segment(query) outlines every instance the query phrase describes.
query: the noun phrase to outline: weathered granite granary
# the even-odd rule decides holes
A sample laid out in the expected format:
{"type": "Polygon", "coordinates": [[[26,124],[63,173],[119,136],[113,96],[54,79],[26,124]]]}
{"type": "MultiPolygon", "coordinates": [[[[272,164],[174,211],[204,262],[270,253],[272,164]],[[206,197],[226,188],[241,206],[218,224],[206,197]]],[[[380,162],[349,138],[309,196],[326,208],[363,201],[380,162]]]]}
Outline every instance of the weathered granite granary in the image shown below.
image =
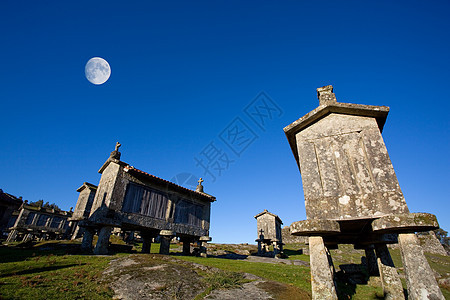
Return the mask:
{"type": "Polygon", "coordinates": [[[80,226],[77,225],[80,221],[88,219],[91,212],[91,210],[94,200],[97,189],[97,186],[86,182],[84,182],[82,186],[77,189],[77,192],[79,192],[79,196],[72,217],[68,220],[72,222],[72,226],[73,230],[72,235],[72,240],[82,236],[83,230],[80,230],[80,226]]]}
{"type": "Polygon", "coordinates": [[[337,299],[334,281],[334,269],[328,249],[334,248],[339,244],[353,244],[356,248],[365,249],[370,271],[373,275],[379,271],[386,299],[405,299],[402,286],[386,245],[399,242],[408,290],[408,299],[444,299],[416,237],[415,232],[439,228],[435,215],[423,213],[410,213],[402,193],[381,134],[390,108],[383,106],[371,106],[337,102],[331,85],[317,89],[320,106],[296,121],[284,128],[288,140],[301,172],[305,201],[307,220],[295,222],[290,226],[291,234],[309,236],[312,293],[314,299],[337,299]]]}
{"type": "Polygon", "coordinates": [[[269,212],[265,209],[264,211],[253,217],[257,220],[257,230],[259,239],[255,240],[258,244],[258,255],[263,255],[269,252],[269,246],[272,245],[273,247],[273,255],[276,255],[282,252],[283,248],[281,228],[282,222],[279,216],[269,212]]]}
{"type": "Polygon", "coordinates": [[[72,211],[63,211],[45,207],[28,205],[26,200],[19,209],[19,213],[14,225],[11,229],[6,242],[19,241],[17,240],[26,241],[36,239],[42,240],[66,238],[69,231],[70,233],[70,225],[68,219],[72,216],[72,211]]]}
{"type": "Polygon", "coordinates": [[[197,242],[200,246],[201,255],[206,255],[206,242],[212,240],[209,236],[210,216],[210,205],[216,198],[204,192],[201,178],[195,191],[191,190],[157,177],[135,168],[124,162],[120,161],[119,143],[117,143],[116,148],[100,169],[101,177],[88,220],[80,221],[79,226],[84,227],[82,246],[86,249],[91,249],[94,232],[98,231],[98,240],[94,250],[94,254],[105,254],[108,250],[108,243],[112,228],[117,227],[125,231],[139,231],[143,241],[142,252],[149,253],[152,240],[156,237],[160,236],[160,253],[165,254],[169,253],[170,240],[176,236],[183,242],[183,250],[185,254],[190,253],[190,242],[197,242]]]}
{"type": "Polygon", "coordinates": [[[0,238],[2,239],[8,235],[8,228],[13,226],[17,218],[18,214],[16,214],[17,210],[19,209],[23,202],[21,198],[18,198],[10,194],[6,193],[0,188],[0,238]]]}

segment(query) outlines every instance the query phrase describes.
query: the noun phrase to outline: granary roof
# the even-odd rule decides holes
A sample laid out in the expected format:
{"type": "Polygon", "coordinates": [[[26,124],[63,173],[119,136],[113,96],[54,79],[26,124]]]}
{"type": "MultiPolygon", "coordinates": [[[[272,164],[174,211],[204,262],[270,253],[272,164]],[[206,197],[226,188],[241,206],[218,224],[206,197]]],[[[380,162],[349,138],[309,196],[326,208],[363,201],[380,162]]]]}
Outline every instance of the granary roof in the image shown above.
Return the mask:
{"type": "Polygon", "coordinates": [[[22,201],[22,200],[10,194],[3,192],[2,188],[1,190],[0,188],[0,202],[11,204],[15,204],[19,206],[21,205],[22,201]]]}
{"type": "Polygon", "coordinates": [[[155,180],[156,182],[164,184],[176,189],[186,192],[187,191],[191,193],[195,193],[195,194],[205,198],[212,202],[216,200],[217,199],[213,196],[206,193],[192,190],[176,184],[148,173],[129,165],[128,165],[124,167],[124,171],[131,173],[139,174],[144,176],[152,180],[155,180]]]}
{"type": "Polygon", "coordinates": [[[82,186],[77,189],[77,192],[81,192],[83,189],[87,188],[95,190],[97,190],[97,186],[87,182],[84,182],[82,186]]]}
{"type": "MultiPolygon", "coordinates": [[[[101,167],[98,172],[102,174],[103,172],[111,162],[116,163],[123,167],[125,172],[132,173],[143,176],[160,184],[166,185],[183,192],[193,193],[211,202],[216,201],[215,197],[206,193],[202,191],[198,191],[192,190],[176,184],[143,171],[136,168],[120,160],[121,154],[118,150],[121,144],[117,141],[115,151],[111,152],[110,156],[106,162],[101,167]]],[[[200,181],[199,183],[200,187],[201,185],[200,181]]]]}
{"type": "Polygon", "coordinates": [[[389,107],[385,106],[377,106],[337,102],[334,95],[332,86],[327,86],[317,89],[320,103],[318,107],[292,123],[287,126],[283,129],[288,140],[292,151],[297,162],[299,165],[298,156],[298,151],[296,139],[296,134],[311,125],[323,118],[332,113],[368,117],[376,118],[376,120],[381,133],[389,112],[389,107]],[[333,98],[332,99],[328,98],[324,102],[321,94],[324,90],[327,94],[326,96],[333,98]]]}
{"type": "Polygon", "coordinates": [[[283,224],[282,220],[280,219],[278,215],[272,213],[267,211],[267,209],[264,210],[264,211],[260,213],[253,217],[256,219],[261,216],[265,214],[268,214],[274,217],[281,223],[279,224],[283,224]]]}
{"type": "Polygon", "coordinates": [[[28,203],[23,203],[22,207],[21,208],[34,211],[38,211],[44,213],[63,216],[61,215],[67,215],[71,216],[73,212],[71,211],[67,211],[55,209],[47,207],[36,206],[27,204],[28,203]]]}

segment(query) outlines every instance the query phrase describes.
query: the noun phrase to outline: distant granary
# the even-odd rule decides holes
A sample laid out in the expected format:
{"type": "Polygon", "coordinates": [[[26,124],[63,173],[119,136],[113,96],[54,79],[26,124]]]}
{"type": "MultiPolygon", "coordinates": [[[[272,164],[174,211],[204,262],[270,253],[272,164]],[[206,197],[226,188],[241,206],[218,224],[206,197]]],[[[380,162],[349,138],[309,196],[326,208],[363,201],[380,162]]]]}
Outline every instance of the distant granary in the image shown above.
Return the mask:
{"type": "Polygon", "coordinates": [[[1,234],[0,238],[5,238],[8,234],[8,228],[13,226],[18,216],[17,211],[19,209],[23,202],[21,198],[18,198],[10,194],[6,193],[0,188],[0,234],[1,234]]]}
{"type": "Polygon", "coordinates": [[[272,244],[273,248],[273,256],[275,256],[283,251],[283,245],[282,238],[281,225],[283,224],[279,216],[269,212],[265,209],[264,211],[258,214],[254,217],[257,221],[257,226],[258,238],[256,241],[258,244],[258,255],[265,255],[269,254],[269,248],[272,244]]]}
{"type": "Polygon", "coordinates": [[[68,220],[71,216],[73,212],[58,210],[53,208],[29,205],[26,200],[19,209],[19,212],[16,220],[8,235],[7,242],[18,241],[60,239],[67,238],[67,235],[70,231],[70,225],[68,220]]]}
{"type": "Polygon", "coordinates": [[[91,210],[94,200],[97,189],[97,186],[86,182],[84,182],[82,186],[77,189],[77,192],[79,192],[79,197],[72,216],[69,220],[72,222],[73,231],[71,235],[72,240],[82,236],[83,230],[80,230],[80,226],[77,225],[80,221],[88,219],[91,212],[91,210]]]}
{"type": "Polygon", "coordinates": [[[121,154],[119,150],[120,145],[118,142],[115,149],[99,171],[102,175],[97,189],[88,220],[80,220],[78,224],[83,230],[83,236],[82,247],[87,250],[91,249],[94,234],[97,232],[98,238],[94,251],[95,254],[104,254],[108,252],[109,239],[113,228],[119,228],[123,231],[138,231],[143,240],[142,252],[149,253],[152,240],[159,236],[160,242],[160,253],[165,254],[169,253],[170,240],[174,237],[178,237],[183,243],[183,252],[186,254],[190,253],[190,243],[197,242],[202,256],[206,256],[206,243],[211,240],[209,236],[210,218],[210,206],[217,198],[204,192],[201,178],[195,191],[183,187],[140,170],[120,160],[121,154]]]}
{"type": "Polygon", "coordinates": [[[337,299],[334,277],[334,269],[328,249],[336,248],[338,244],[352,244],[357,248],[365,250],[371,276],[379,272],[386,299],[404,299],[403,288],[386,245],[399,242],[408,291],[408,299],[444,299],[418,241],[415,231],[428,231],[439,227],[435,215],[423,213],[410,213],[401,190],[381,134],[389,111],[389,107],[341,103],[337,102],[331,85],[317,89],[320,106],[291,124],[284,129],[302,176],[307,220],[292,223],[290,227],[291,234],[309,236],[312,294],[314,299],[337,299]]]}

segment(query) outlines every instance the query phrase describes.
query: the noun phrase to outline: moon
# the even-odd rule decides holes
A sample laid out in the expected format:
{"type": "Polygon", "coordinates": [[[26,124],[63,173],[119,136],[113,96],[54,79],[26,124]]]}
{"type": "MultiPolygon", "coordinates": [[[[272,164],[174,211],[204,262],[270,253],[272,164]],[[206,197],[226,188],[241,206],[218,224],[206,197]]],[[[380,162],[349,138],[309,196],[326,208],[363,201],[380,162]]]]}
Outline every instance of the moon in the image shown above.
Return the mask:
{"type": "Polygon", "coordinates": [[[92,57],[87,63],[85,67],[85,75],[88,81],[89,80],[92,84],[99,85],[100,85],[106,82],[109,78],[111,74],[111,70],[110,66],[106,60],[102,58],[98,57],[92,57]]]}

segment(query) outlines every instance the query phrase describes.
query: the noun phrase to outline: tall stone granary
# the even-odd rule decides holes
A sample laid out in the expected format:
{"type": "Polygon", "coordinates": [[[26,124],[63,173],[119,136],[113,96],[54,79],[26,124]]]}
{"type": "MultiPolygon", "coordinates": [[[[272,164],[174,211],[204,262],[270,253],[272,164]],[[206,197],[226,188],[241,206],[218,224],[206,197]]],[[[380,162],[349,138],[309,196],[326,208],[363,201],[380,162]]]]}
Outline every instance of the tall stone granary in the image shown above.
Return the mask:
{"type": "Polygon", "coordinates": [[[196,243],[199,256],[207,257],[207,243],[213,239],[209,236],[211,203],[217,201],[215,197],[206,193],[202,184],[203,178],[199,179],[196,190],[192,190],[142,171],[120,160],[121,156],[119,149],[121,145],[118,141],[114,150],[98,172],[102,175],[98,186],[91,185],[95,192],[92,203],[88,205],[87,197],[80,195],[77,205],[84,214],[80,214],[78,225],[83,233],[82,248],[87,251],[91,251],[94,235],[99,234],[94,250],[94,254],[107,254],[111,232],[116,228],[126,232],[139,231],[143,240],[142,253],[150,253],[152,241],[159,236],[161,254],[170,254],[170,241],[176,236],[183,244],[183,253],[187,255],[191,253],[190,243],[196,243]]]}
{"type": "Polygon", "coordinates": [[[334,249],[340,244],[353,244],[356,249],[365,249],[370,274],[379,274],[386,299],[405,299],[402,286],[386,244],[399,243],[405,273],[409,299],[444,299],[416,236],[415,232],[432,230],[439,227],[436,216],[426,213],[410,213],[400,187],[381,134],[389,111],[389,107],[343,103],[337,102],[332,85],[317,88],[319,106],[288,126],[284,130],[301,173],[305,200],[307,220],[292,223],[290,227],[291,234],[309,237],[312,294],[314,299],[337,299],[333,265],[329,249],[334,249]]]}

